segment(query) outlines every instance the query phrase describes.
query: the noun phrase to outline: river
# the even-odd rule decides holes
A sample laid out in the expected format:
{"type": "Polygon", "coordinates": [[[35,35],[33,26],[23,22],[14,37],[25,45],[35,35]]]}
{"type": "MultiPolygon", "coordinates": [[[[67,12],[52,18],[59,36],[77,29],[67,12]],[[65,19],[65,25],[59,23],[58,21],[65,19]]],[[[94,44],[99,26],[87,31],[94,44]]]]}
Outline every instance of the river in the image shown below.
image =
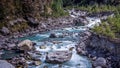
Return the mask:
{"type": "Polygon", "coordinates": [[[65,28],[63,28],[55,30],[47,31],[42,33],[38,33],[31,36],[27,36],[19,39],[22,40],[28,39],[36,43],[37,45],[35,46],[36,50],[40,52],[41,54],[40,58],[39,56],[35,56],[38,58],[42,61],[42,64],[38,66],[29,66],[29,68],[44,68],[46,66],[49,68],[92,68],[92,65],[90,59],[85,56],[79,55],[77,54],[75,44],[76,46],[79,41],[79,33],[83,33],[81,32],[88,30],[89,28],[93,28],[94,26],[99,24],[100,23],[100,19],[98,18],[91,18],[87,17],[87,19],[89,22],[90,23],[84,26],[77,26],[65,28]],[[72,52],[72,56],[70,60],[69,61],[62,64],[54,64],[46,63],[45,61],[46,57],[46,53],[48,53],[52,51],[63,51],[68,50],[72,47],[74,48],[72,52]],[[52,38],[48,37],[53,33],[58,37],[56,38],[52,38]],[[40,46],[44,46],[46,48],[42,49],[40,48],[40,46]]]}

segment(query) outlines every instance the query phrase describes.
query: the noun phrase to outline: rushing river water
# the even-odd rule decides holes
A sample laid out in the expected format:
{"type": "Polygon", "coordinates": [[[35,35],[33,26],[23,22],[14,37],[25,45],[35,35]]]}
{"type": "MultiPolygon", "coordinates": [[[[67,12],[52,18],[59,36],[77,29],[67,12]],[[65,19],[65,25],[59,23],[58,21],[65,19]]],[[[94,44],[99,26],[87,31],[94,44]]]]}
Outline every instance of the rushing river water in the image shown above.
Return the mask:
{"type": "MultiPolygon", "coordinates": [[[[70,60],[67,62],[62,64],[62,68],[91,68],[91,64],[90,62],[86,57],[82,56],[81,56],[76,53],[75,46],[77,43],[79,39],[78,37],[78,33],[82,31],[81,29],[77,28],[62,28],[64,29],[49,31],[51,32],[46,32],[42,34],[38,34],[31,36],[29,36],[21,39],[29,39],[35,42],[36,44],[37,42],[36,50],[41,52],[42,54],[42,56],[38,58],[40,58],[40,61],[41,59],[43,63],[42,64],[42,65],[36,67],[37,68],[44,68],[44,66],[47,66],[49,68],[59,68],[59,64],[49,64],[44,62],[45,61],[46,53],[46,52],[55,51],[62,51],[69,50],[70,47],[74,47],[74,48],[71,60],[70,60]],[[54,32],[58,37],[59,38],[49,38],[49,35],[54,32]],[[45,49],[41,49],[38,47],[42,46],[43,46],[43,45],[47,47],[45,49]],[[63,36],[65,37],[60,37],[63,36]]],[[[30,67],[30,68],[34,68],[34,67],[30,67]]]]}
{"type": "Polygon", "coordinates": [[[92,68],[91,62],[90,61],[87,57],[79,55],[76,53],[75,46],[79,41],[79,36],[78,34],[82,32],[88,30],[86,29],[91,28],[97,24],[97,26],[99,22],[100,24],[100,20],[98,19],[92,18],[88,18],[89,22],[89,24],[84,26],[80,26],[65,28],[60,29],[56,30],[49,31],[42,33],[38,33],[31,36],[23,37],[25,38],[19,38],[22,40],[28,39],[31,40],[37,44],[36,46],[36,50],[40,52],[43,55],[39,57],[38,55],[38,57],[36,56],[38,58],[42,61],[42,64],[38,66],[31,66],[28,68],[44,68],[46,66],[49,68],[92,68]],[[70,60],[69,61],[62,64],[50,64],[45,62],[46,54],[47,53],[53,51],[61,51],[70,50],[68,49],[72,47],[74,47],[74,48],[72,52],[72,56],[70,60]],[[53,33],[58,37],[56,38],[49,38],[49,37],[51,33],[53,33]],[[40,46],[45,46],[45,48],[44,49],[40,49],[40,46]]]}

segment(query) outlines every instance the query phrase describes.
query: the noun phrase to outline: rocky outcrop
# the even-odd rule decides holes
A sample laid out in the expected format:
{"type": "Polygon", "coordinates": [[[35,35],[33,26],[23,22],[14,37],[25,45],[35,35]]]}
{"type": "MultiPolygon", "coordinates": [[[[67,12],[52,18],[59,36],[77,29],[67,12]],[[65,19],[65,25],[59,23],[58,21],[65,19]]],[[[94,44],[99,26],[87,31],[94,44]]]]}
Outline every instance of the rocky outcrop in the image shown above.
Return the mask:
{"type": "Polygon", "coordinates": [[[15,68],[13,65],[4,60],[0,60],[0,68],[15,68]]]}
{"type": "Polygon", "coordinates": [[[57,63],[55,64],[59,63],[63,63],[70,60],[72,55],[72,53],[68,51],[59,51],[55,52],[51,52],[47,54],[46,58],[46,62],[51,63],[57,63]]]}
{"type": "Polygon", "coordinates": [[[95,60],[98,56],[99,57],[103,57],[106,61],[103,62],[102,60],[100,63],[106,63],[107,60],[107,62],[106,67],[110,68],[111,67],[115,68],[113,67],[119,67],[120,63],[119,64],[120,57],[119,59],[120,55],[120,51],[119,53],[120,49],[120,44],[118,43],[112,42],[107,38],[96,34],[91,32],[86,32],[86,31],[82,33],[80,33],[80,41],[79,45],[76,46],[76,49],[79,54],[81,54],[86,55],[94,61],[94,59],[96,63],[97,61],[98,63],[97,64],[95,63],[95,67],[96,65],[99,66],[103,67],[104,66],[100,64],[100,66],[98,61],[100,59],[95,60]],[[85,54],[82,52],[87,52],[85,54]]]}
{"type": "Polygon", "coordinates": [[[19,49],[21,50],[30,51],[28,50],[33,50],[34,46],[33,42],[29,40],[25,40],[21,42],[18,44],[19,49]]]}

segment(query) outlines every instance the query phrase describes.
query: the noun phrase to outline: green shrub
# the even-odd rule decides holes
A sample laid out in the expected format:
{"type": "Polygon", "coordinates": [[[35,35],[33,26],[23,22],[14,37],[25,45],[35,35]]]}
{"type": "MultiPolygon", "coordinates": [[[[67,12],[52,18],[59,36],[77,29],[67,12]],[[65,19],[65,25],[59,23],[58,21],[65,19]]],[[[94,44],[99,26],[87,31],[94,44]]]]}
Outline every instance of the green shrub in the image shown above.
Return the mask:
{"type": "Polygon", "coordinates": [[[107,19],[107,21],[102,23],[100,26],[95,26],[97,27],[93,28],[93,31],[97,33],[98,34],[99,34],[109,37],[113,38],[117,38],[120,37],[120,15],[116,15],[115,17],[111,18],[111,17],[107,19]]]}
{"type": "Polygon", "coordinates": [[[61,16],[68,15],[68,12],[65,12],[63,8],[63,1],[61,0],[53,0],[52,7],[53,13],[52,11],[52,16],[57,17],[61,16]]]}

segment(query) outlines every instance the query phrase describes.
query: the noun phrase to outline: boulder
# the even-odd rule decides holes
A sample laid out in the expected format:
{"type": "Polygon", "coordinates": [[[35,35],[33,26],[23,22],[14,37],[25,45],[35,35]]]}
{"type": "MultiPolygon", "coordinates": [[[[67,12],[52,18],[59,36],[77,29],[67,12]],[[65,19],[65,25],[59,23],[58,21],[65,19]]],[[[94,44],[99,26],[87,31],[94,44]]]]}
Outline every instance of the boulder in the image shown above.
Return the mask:
{"type": "Polygon", "coordinates": [[[13,65],[4,60],[0,60],[0,68],[15,68],[13,65]]]}
{"type": "Polygon", "coordinates": [[[42,49],[46,49],[46,46],[44,45],[42,45],[38,48],[42,49]]]}
{"type": "Polygon", "coordinates": [[[84,52],[85,48],[85,46],[86,46],[84,42],[80,42],[77,46],[76,44],[76,50],[78,54],[82,54],[84,52]]]}
{"type": "Polygon", "coordinates": [[[34,64],[37,66],[42,64],[42,62],[40,61],[34,61],[34,64]]]}
{"type": "Polygon", "coordinates": [[[55,33],[51,33],[49,37],[50,38],[57,38],[57,37],[55,33]]]}
{"type": "Polygon", "coordinates": [[[88,24],[89,23],[86,18],[87,17],[78,17],[80,18],[76,18],[72,21],[75,23],[75,26],[83,26],[88,24]]]}
{"type": "Polygon", "coordinates": [[[22,41],[22,42],[18,44],[18,46],[20,49],[21,50],[25,50],[26,51],[35,49],[34,48],[34,43],[32,41],[28,40],[26,40],[22,41]]]}
{"type": "Polygon", "coordinates": [[[2,27],[2,29],[0,31],[4,34],[2,35],[6,35],[10,34],[10,32],[8,28],[6,27],[2,27]]]}
{"type": "Polygon", "coordinates": [[[72,55],[72,53],[68,51],[54,51],[56,52],[51,52],[47,54],[46,58],[46,62],[50,63],[54,63],[52,64],[57,63],[59,63],[57,64],[62,63],[63,63],[70,60],[72,55]]]}
{"type": "Polygon", "coordinates": [[[39,25],[39,21],[36,19],[28,17],[27,20],[30,22],[28,23],[29,25],[34,27],[39,25]]]}
{"type": "Polygon", "coordinates": [[[100,66],[105,67],[107,62],[105,58],[101,57],[97,58],[93,63],[93,64],[95,67],[100,66]]]}

